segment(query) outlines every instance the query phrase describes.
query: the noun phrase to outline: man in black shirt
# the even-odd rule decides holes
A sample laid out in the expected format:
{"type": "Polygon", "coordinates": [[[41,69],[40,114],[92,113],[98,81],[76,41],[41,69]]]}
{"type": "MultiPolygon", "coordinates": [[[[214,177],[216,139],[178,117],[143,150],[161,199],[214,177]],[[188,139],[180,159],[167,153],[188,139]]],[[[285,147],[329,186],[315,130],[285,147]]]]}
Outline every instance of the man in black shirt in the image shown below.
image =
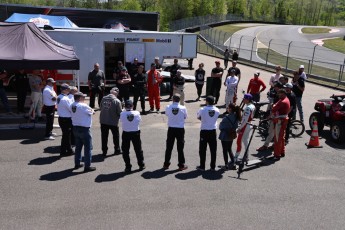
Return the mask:
{"type": "Polygon", "coordinates": [[[100,68],[98,63],[95,63],[94,66],[94,70],[90,71],[88,77],[88,84],[90,92],[90,107],[93,108],[95,107],[95,100],[97,93],[98,95],[98,104],[100,108],[102,97],[103,99],[105,84],[106,84],[105,75],[104,73],[100,68]]]}
{"type": "Polygon", "coordinates": [[[124,67],[122,67],[121,72],[118,76],[116,82],[119,89],[119,94],[118,98],[122,103],[122,101],[124,102],[128,100],[129,100],[129,92],[131,84],[131,78],[127,71],[128,70],[124,67]]]}
{"type": "MultiPolygon", "coordinates": [[[[227,76],[230,76],[232,70],[234,69],[235,71],[235,76],[239,77],[238,78],[238,83],[240,82],[241,76],[241,72],[239,68],[237,66],[237,61],[234,61],[233,59],[232,64],[232,68],[231,66],[228,70],[228,72],[227,76]]],[[[226,81],[226,78],[225,79],[226,81]]]]}
{"type": "MultiPolygon", "coordinates": [[[[298,72],[294,72],[293,74],[294,76],[292,82],[293,88],[292,90],[296,96],[296,102],[297,108],[299,112],[300,119],[303,123],[304,120],[302,104],[302,96],[305,89],[305,83],[304,79],[300,76],[298,72]]],[[[296,115],[297,109],[294,116],[294,119],[296,119],[296,115]]]]}
{"type": "Polygon", "coordinates": [[[134,96],[133,103],[133,109],[136,110],[138,100],[139,96],[140,98],[142,113],[144,115],[146,114],[145,107],[145,94],[147,81],[147,77],[145,73],[143,72],[144,70],[144,66],[142,65],[140,65],[138,69],[138,73],[133,76],[132,75],[133,91],[134,96]]]}
{"type": "Polygon", "coordinates": [[[201,63],[200,62],[199,67],[195,72],[195,84],[197,89],[198,99],[197,97],[196,101],[199,101],[201,96],[203,85],[204,87],[205,75],[205,70],[203,69],[204,65],[205,64],[201,63]]]}
{"type": "Polygon", "coordinates": [[[216,67],[212,69],[211,76],[213,79],[212,85],[211,88],[211,93],[215,98],[215,104],[217,104],[219,99],[221,86],[222,82],[222,76],[224,71],[223,68],[220,67],[220,61],[216,60],[218,61],[215,61],[216,67]]]}
{"type": "Polygon", "coordinates": [[[179,71],[178,69],[176,77],[174,78],[173,89],[173,94],[179,94],[180,96],[180,104],[183,105],[184,105],[184,101],[185,97],[184,90],[185,79],[182,77],[180,69],[179,71]]]}
{"type": "Polygon", "coordinates": [[[178,59],[174,59],[174,64],[169,68],[170,70],[170,95],[168,99],[168,100],[172,100],[171,99],[173,95],[173,90],[174,80],[177,74],[177,71],[181,69],[181,67],[178,63],[178,59]]]}
{"type": "Polygon", "coordinates": [[[14,79],[17,95],[17,112],[20,113],[24,113],[25,100],[26,100],[27,93],[29,86],[29,79],[27,75],[23,69],[21,70],[19,70],[19,72],[15,74],[14,79]]]}
{"type": "Polygon", "coordinates": [[[129,73],[132,78],[135,74],[137,74],[139,66],[138,59],[136,58],[134,58],[134,62],[130,65],[129,73]]]}

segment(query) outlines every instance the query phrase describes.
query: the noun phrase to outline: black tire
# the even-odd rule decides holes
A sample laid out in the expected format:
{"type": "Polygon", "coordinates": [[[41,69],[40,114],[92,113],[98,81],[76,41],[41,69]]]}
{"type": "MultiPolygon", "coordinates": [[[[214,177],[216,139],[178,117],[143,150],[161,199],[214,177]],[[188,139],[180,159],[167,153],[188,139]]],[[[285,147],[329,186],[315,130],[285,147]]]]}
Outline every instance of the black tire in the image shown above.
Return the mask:
{"type": "Polygon", "coordinates": [[[345,123],[340,121],[335,121],[331,126],[331,137],[334,142],[339,144],[344,143],[345,139],[345,123]]]}
{"type": "Polygon", "coordinates": [[[300,136],[304,133],[305,129],[305,125],[299,120],[292,120],[290,123],[290,132],[291,136],[295,138],[300,136]]]}
{"type": "Polygon", "coordinates": [[[311,130],[313,130],[313,122],[316,121],[317,121],[318,127],[318,132],[322,132],[324,128],[324,119],[320,112],[315,112],[311,114],[309,118],[309,125],[311,130]]]}
{"type": "Polygon", "coordinates": [[[266,137],[268,136],[269,126],[269,121],[267,120],[263,120],[259,122],[259,129],[258,129],[260,134],[262,135],[260,136],[266,137]]]}

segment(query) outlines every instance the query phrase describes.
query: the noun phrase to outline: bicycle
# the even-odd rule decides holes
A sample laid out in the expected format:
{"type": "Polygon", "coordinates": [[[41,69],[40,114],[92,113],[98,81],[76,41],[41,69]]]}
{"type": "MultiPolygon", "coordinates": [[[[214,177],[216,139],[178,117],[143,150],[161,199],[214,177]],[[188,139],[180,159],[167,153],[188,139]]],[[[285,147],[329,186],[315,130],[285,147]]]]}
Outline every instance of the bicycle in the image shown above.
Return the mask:
{"type": "MultiPolygon", "coordinates": [[[[289,127],[289,131],[290,135],[294,138],[301,136],[305,131],[305,126],[303,122],[299,120],[289,120],[288,123],[289,127]]],[[[258,126],[262,129],[259,130],[260,134],[264,137],[267,137],[268,135],[270,119],[264,119],[260,121],[258,126]]]]}

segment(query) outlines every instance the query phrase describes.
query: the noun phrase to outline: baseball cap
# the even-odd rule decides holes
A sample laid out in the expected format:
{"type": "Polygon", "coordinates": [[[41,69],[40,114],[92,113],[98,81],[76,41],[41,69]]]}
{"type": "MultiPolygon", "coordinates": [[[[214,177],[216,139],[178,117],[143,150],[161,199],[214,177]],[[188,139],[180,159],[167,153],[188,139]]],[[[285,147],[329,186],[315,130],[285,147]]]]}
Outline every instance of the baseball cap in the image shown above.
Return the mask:
{"type": "Polygon", "coordinates": [[[233,60],[232,63],[237,63],[237,61],[235,60],[233,60]]]}
{"type": "Polygon", "coordinates": [[[159,60],[160,58],[156,56],[155,59],[155,60],[159,60]]]}
{"type": "Polygon", "coordinates": [[[152,66],[156,67],[156,64],[155,63],[151,63],[151,67],[154,67],[152,66]]]}
{"type": "Polygon", "coordinates": [[[134,58],[134,61],[138,61],[138,58],[134,58]]]}
{"type": "Polygon", "coordinates": [[[132,107],[133,105],[133,104],[132,100],[128,99],[130,100],[126,100],[125,103],[125,107],[128,108],[132,107]]]}
{"type": "Polygon", "coordinates": [[[56,82],[53,78],[49,78],[45,81],[48,82],[55,83],[56,82]]]}
{"type": "Polygon", "coordinates": [[[123,68],[122,66],[121,71],[127,71],[127,70],[124,66],[123,68]]]}
{"type": "Polygon", "coordinates": [[[220,64],[220,62],[221,61],[217,60],[215,61],[216,65],[217,63],[220,64]]]}
{"type": "Polygon", "coordinates": [[[70,89],[70,86],[68,84],[64,83],[65,84],[62,84],[60,88],[61,90],[65,90],[70,89]]]}
{"type": "Polygon", "coordinates": [[[300,67],[300,69],[303,68],[304,70],[304,65],[300,65],[299,69],[300,67]]]}
{"type": "Polygon", "coordinates": [[[251,94],[244,94],[244,99],[250,100],[251,101],[253,97],[252,96],[251,94]]]}
{"type": "Polygon", "coordinates": [[[212,96],[207,96],[206,98],[206,102],[207,102],[211,105],[215,104],[214,103],[214,97],[212,96]]]}
{"type": "Polygon", "coordinates": [[[255,76],[259,76],[260,74],[259,70],[258,72],[257,70],[254,74],[255,76]]]}
{"type": "Polygon", "coordinates": [[[286,83],[284,87],[287,88],[288,88],[292,89],[293,87],[294,86],[290,83],[286,83]]]}

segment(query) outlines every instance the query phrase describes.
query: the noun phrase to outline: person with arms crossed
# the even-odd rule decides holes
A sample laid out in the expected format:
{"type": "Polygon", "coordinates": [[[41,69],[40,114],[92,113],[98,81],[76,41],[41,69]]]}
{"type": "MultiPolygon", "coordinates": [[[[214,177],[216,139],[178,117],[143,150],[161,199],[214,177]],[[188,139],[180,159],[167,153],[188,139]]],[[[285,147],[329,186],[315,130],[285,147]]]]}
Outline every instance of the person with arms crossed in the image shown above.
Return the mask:
{"type": "Polygon", "coordinates": [[[61,157],[73,155],[75,153],[72,149],[71,139],[72,133],[72,127],[73,129],[71,115],[72,111],[71,110],[71,106],[74,100],[72,101],[69,96],[70,88],[68,84],[62,84],[60,88],[61,92],[57,99],[57,112],[59,116],[58,118],[58,122],[62,132],[62,137],[61,141],[60,154],[61,157]]]}
{"type": "MultiPolygon", "coordinates": [[[[305,80],[297,73],[299,72],[294,72],[293,75],[294,75],[292,81],[293,88],[292,90],[294,93],[296,97],[296,103],[299,114],[299,117],[302,122],[304,122],[304,117],[302,103],[302,98],[305,88],[305,80]]],[[[296,119],[296,113],[295,111],[294,120],[296,119]]]]}
{"type": "Polygon", "coordinates": [[[104,97],[101,102],[100,115],[99,117],[101,126],[101,130],[102,150],[103,156],[107,155],[108,147],[108,143],[109,129],[112,133],[113,137],[114,151],[114,155],[120,155],[121,153],[120,145],[119,140],[119,120],[122,109],[121,101],[117,97],[119,90],[116,86],[110,90],[110,94],[104,97]]]}
{"type": "Polygon", "coordinates": [[[139,170],[143,170],[146,168],[145,166],[143,153],[139,126],[141,121],[141,117],[139,112],[133,110],[133,103],[130,99],[125,102],[125,110],[121,112],[120,116],[120,120],[122,124],[122,130],[123,128],[122,137],[122,144],[123,158],[126,166],[124,171],[127,173],[131,173],[132,166],[130,162],[129,152],[130,148],[130,142],[132,142],[136,156],[138,165],[139,165],[139,170]]]}
{"type": "Polygon", "coordinates": [[[181,68],[181,67],[178,63],[178,59],[174,59],[174,63],[173,65],[169,67],[170,75],[170,94],[168,99],[166,100],[171,100],[172,97],[174,93],[175,79],[177,77],[177,73],[181,68]]]}
{"type": "Polygon", "coordinates": [[[180,69],[179,71],[178,69],[177,74],[174,80],[174,87],[173,85],[174,90],[173,91],[174,95],[177,94],[181,95],[180,96],[180,104],[183,105],[184,105],[185,97],[184,89],[185,85],[185,79],[183,78],[180,69]]]}
{"type": "Polygon", "coordinates": [[[210,170],[215,171],[217,152],[217,136],[216,132],[217,126],[217,121],[219,114],[219,110],[214,104],[214,96],[207,96],[206,101],[206,106],[200,109],[197,114],[197,118],[201,121],[201,127],[200,134],[199,147],[200,165],[196,168],[199,170],[204,171],[205,169],[206,155],[207,145],[209,145],[211,155],[210,170]]]}
{"type": "Polygon", "coordinates": [[[53,126],[54,122],[55,108],[57,99],[57,95],[55,91],[54,90],[53,86],[55,82],[53,78],[48,78],[46,81],[46,85],[43,91],[43,103],[45,107],[46,119],[45,139],[50,140],[55,140],[54,136],[56,136],[56,133],[53,133],[53,126]]]}
{"type": "Polygon", "coordinates": [[[215,104],[217,104],[219,99],[221,86],[222,80],[222,76],[224,71],[223,68],[220,67],[220,61],[216,60],[218,61],[215,61],[216,67],[212,69],[211,76],[213,79],[212,85],[211,88],[211,93],[212,95],[215,99],[215,104]]]}
{"type": "Polygon", "coordinates": [[[133,97],[134,110],[136,110],[137,106],[138,99],[140,98],[142,113],[144,115],[146,114],[145,107],[145,96],[147,84],[147,77],[146,73],[142,72],[144,71],[144,66],[142,65],[140,65],[137,72],[138,73],[133,76],[132,75],[133,92],[134,96],[133,97]]]}

